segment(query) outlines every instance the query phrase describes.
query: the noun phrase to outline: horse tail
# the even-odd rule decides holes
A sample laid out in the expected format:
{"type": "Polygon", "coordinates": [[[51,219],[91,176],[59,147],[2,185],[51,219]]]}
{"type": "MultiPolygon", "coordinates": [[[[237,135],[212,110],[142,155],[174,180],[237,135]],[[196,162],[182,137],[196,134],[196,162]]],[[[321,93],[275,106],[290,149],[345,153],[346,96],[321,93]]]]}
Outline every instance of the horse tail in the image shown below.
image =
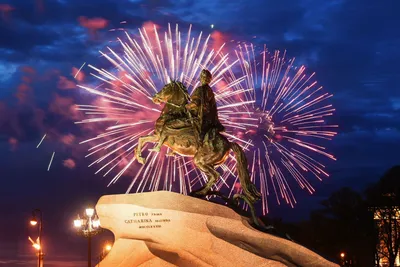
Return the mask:
{"type": "Polygon", "coordinates": [[[237,143],[231,142],[231,149],[233,150],[237,163],[237,169],[240,182],[243,192],[246,196],[250,197],[252,201],[250,202],[255,202],[261,198],[261,195],[257,190],[255,186],[251,181],[250,176],[248,170],[248,164],[246,156],[243,150],[237,143]]]}
{"type": "Polygon", "coordinates": [[[237,161],[237,169],[240,181],[243,187],[244,183],[249,183],[251,182],[250,177],[248,170],[248,164],[247,159],[243,150],[237,143],[231,142],[231,147],[235,155],[235,157],[237,161]]]}

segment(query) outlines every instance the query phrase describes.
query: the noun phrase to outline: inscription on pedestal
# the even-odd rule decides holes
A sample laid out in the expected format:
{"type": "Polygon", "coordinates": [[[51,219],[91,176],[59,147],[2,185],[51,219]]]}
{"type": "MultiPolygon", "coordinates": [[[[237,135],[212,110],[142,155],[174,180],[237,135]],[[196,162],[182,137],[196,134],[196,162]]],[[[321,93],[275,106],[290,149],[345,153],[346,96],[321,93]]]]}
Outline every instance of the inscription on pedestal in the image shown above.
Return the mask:
{"type": "Polygon", "coordinates": [[[171,221],[171,220],[167,218],[163,218],[163,213],[159,212],[134,212],[132,217],[134,218],[130,219],[126,219],[124,222],[127,224],[137,224],[137,225],[139,229],[160,228],[166,223],[172,222],[171,221]]]}

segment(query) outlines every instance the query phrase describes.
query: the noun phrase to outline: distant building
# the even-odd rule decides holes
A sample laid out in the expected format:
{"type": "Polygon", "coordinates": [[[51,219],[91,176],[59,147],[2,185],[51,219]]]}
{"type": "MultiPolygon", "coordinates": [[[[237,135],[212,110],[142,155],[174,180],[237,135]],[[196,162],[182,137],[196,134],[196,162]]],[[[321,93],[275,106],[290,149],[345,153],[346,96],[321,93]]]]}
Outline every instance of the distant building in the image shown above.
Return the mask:
{"type": "Polygon", "coordinates": [[[376,228],[377,239],[375,261],[375,266],[383,267],[390,266],[389,259],[390,255],[393,255],[397,247],[397,256],[394,262],[394,266],[400,266],[400,210],[398,206],[391,206],[389,207],[377,207],[371,208],[374,213],[374,220],[376,228]]]}

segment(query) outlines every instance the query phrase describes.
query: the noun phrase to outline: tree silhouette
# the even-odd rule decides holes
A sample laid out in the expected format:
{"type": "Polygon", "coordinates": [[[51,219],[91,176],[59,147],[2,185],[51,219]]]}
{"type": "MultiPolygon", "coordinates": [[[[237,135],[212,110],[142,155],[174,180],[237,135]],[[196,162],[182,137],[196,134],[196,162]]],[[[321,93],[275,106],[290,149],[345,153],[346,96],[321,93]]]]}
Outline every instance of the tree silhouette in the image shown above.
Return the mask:
{"type": "Polygon", "coordinates": [[[355,191],[350,188],[345,187],[333,193],[325,200],[320,203],[324,208],[312,212],[309,221],[296,224],[295,232],[288,231],[294,240],[317,252],[323,256],[335,261],[340,261],[340,252],[345,252],[345,266],[372,266],[375,244],[372,219],[367,204],[360,193],[355,191]]]}
{"type": "Polygon", "coordinates": [[[374,214],[376,242],[376,250],[375,255],[376,263],[379,267],[379,260],[386,261],[390,267],[396,266],[396,259],[399,253],[400,245],[400,209],[399,211],[400,203],[400,166],[395,166],[385,173],[384,175],[378,183],[367,190],[367,201],[374,214]]]}

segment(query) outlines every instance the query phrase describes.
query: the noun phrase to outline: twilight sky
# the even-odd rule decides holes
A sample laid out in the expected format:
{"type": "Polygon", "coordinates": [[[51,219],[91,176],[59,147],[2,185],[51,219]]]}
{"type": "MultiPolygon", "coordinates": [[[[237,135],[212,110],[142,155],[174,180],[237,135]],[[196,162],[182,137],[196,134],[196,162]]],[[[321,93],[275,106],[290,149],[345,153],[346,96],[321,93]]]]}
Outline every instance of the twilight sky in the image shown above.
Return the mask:
{"type": "MultiPolygon", "coordinates": [[[[369,183],[377,180],[389,167],[400,163],[400,74],[398,64],[400,43],[399,18],[400,2],[393,0],[334,0],[330,1],[300,0],[175,1],[105,0],[2,0],[0,4],[0,163],[2,174],[0,190],[0,266],[31,266],[35,258],[26,236],[36,236],[27,226],[31,210],[38,207],[44,211],[47,266],[85,266],[85,241],[75,236],[71,228],[71,223],[76,213],[86,205],[94,205],[100,196],[107,193],[124,193],[129,178],[110,188],[105,188],[108,180],[93,174],[83,156],[86,148],[77,146],[77,140],[85,134],[74,128],[69,111],[76,98],[73,75],[83,62],[97,63],[98,50],[121,34],[108,30],[122,27],[120,22],[125,20],[124,29],[135,29],[150,21],[164,27],[168,22],[183,25],[193,24],[196,29],[210,33],[214,30],[221,31],[226,39],[249,41],[259,44],[266,43],[270,49],[287,49],[289,57],[294,57],[317,73],[318,82],[335,95],[331,101],[337,111],[334,119],[340,126],[338,135],[327,147],[338,158],[338,162],[328,162],[329,179],[315,186],[318,192],[312,196],[300,191],[297,196],[299,203],[294,209],[282,207],[272,209],[273,215],[293,220],[306,218],[311,208],[318,208],[318,202],[340,187],[349,186],[360,191],[369,183]],[[38,150],[36,146],[45,132],[50,135],[38,150]],[[46,169],[53,151],[57,151],[51,170],[46,169]]],[[[97,255],[102,242],[113,239],[110,234],[98,239],[93,255],[97,255]]]]}

